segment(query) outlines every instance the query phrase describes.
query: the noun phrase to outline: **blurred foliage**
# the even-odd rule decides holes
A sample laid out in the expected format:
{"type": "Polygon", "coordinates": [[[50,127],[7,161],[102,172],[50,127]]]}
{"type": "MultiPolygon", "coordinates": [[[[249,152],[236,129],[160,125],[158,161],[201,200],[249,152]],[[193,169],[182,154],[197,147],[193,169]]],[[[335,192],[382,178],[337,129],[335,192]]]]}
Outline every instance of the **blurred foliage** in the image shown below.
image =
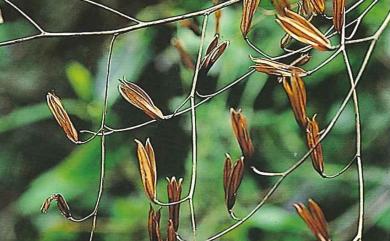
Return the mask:
{"type": "MultiPolygon", "coordinates": [[[[89,213],[94,204],[98,184],[100,149],[100,142],[96,140],[81,146],[74,146],[65,137],[51,116],[45,102],[46,91],[54,90],[61,97],[77,128],[94,130],[98,127],[101,110],[109,41],[109,36],[54,38],[36,40],[12,46],[0,48],[0,191],[0,240],[46,241],[87,240],[91,222],[79,224],[67,222],[54,208],[46,215],[39,214],[39,208],[43,200],[53,193],[62,193],[67,199],[74,214],[82,216],[89,213]]],[[[195,201],[199,241],[234,223],[226,212],[223,199],[222,177],[224,154],[228,151],[234,159],[239,157],[240,151],[230,126],[229,107],[241,108],[248,119],[256,151],[255,157],[247,166],[253,165],[266,171],[283,171],[306,151],[304,140],[296,124],[286,96],[274,78],[261,74],[255,74],[197,109],[199,144],[199,170],[195,201]]],[[[159,179],[158,186],[160,200],[166,200],[166,176],[184,177],[184,196],[190,181],[191,159],[189,114],[168,121],[156,123],[138,130],[110,135],[107,139],[107,178],[99,215],[96,240],[147,240],[146,221],[149,204],[141,187],[133,139],[150,137],[156,152],[159,179]]],[[[108,123],[114,127],[125,127],[149,120],[144,114],[118,97],[117,80],[123,77],[142,86],[165,113],[171,112],[186,96],[190,89],[192,72],[184,68],[176,51],[170,44],[171,37],[178,37],[195,60],[199,38],[178,23],[158,26],[121,35],[115,43],[110,81],[108,123]]],[[[292,208],[292,203],[313,198],[321,204],[329,221],[333,241],[350,240],[355,231],[357,212],[357,175],[354,167],[337,179],[324,180],[317,176],[309,161],[286,179],[265,206],[246,223],[219,240],[259,241],[264,240],[297,241],[313,240],[311,234],[292,208]]],[[[390,240],[390,200],[389,151],[390,110],[389,73],[390,63],[389,33],[387,30],[380,39],[359,86],[363,139],[363,154],[366,194],[365,241],[390,240]]],[[[14,1],[49,31],[110,29],[128,25],[126,21],[105,11],[76,0],[34,0],[30,1],[14,1]]],[[[222,11],[221,38],[231,42],[230,47],[205,78],[200,79],[199,89],[204,95],[224,86],[246,72],[251,63],[248,54],[257,56],[244,42],[239,31],[241,8],[238,4],[222,11]]],[[[308,90],[308,109],[311,114],[317,113],[322,128],[332,118],[350,87],[341,56],[312,76],[305,79],[308,90]]],[[[348,106],[337,123],[332,133],[324,142],[326,173],[336,173],[349,161],[355,150],[354,116],[352,106],[348,106]]],[[[144,20],[149,20],[175,15],[210,6],[210,1],[160,0],[134,1],[112,0],[103,3],[144,20]]],[[[249,38],[272,55],[280,55],[279,40],[284,34],[265,9],[272,9],[269,1],[263,0],[249,38]]],[[[238,216],[244,216],[254,207],[275,179],[256,176],[247,168],[235,209],[238,216]]],[[[35,30],[12,9],[1,1],[5,23],[0,26],[0,41],[32,34],[35,30]]],[[[375,30],[389,10],[388,2],[381,0],[365,18],[357,35],[366,36],[375,30]]],[[[348,52],[356,73],[367,45],[352,46],[348,52]]],[[[184,238],[191,234],[188,207],[182,204],[180,233],[184,238]]],[[[306,68],[311,69],[326,59],[327,53],[313,52],[313,58],[306,68]]],[[[214,18],[210,17],[206,43],[210,42],[214,34],[214,18]]],[[[348,18],[354,18],[368,6],[368,1],[348,18]]],[[[329,11],[332,2],[327,2],[329,11]]]]}

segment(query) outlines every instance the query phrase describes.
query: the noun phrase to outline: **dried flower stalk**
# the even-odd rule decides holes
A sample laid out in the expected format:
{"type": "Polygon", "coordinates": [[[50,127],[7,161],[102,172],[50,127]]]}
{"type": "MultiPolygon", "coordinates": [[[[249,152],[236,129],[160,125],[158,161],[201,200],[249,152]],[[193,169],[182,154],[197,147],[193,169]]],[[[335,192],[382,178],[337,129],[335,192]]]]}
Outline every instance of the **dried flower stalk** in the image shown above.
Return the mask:
{"type": "Polygon", "coordinates": [[[232,108],[230,110],[231,118],[231,122],[233,131],[240,146],[242,153],[247,159],[251,158],[254,152],[254,148],[249,134],[248,129],[247,121],[245,117],[242,113],[241,108],[237,111],[232,108]]]}
{"type": "Polygon", "coordinates": [[[164,119],[164,115],[162,113],[160,109],[155,106],[152,100],[146,92],[138,86],[136,84],[122,80],[120,80],[119,91],[123,98],[124,98],[130,103],[136,107],[140,109],[146,114],[152,118],[155,119],[164,119]]]}
{"type": "Polygon", "coordinates": [[[310,199],[309,198],[308,208],[306,208],[304,204],[300,203],[293,204],[297,212],[304,221],[315,236],[316,237],[318,241],[330,241],[327,224],[324,214],[320,207],[314,200],[310,199]]]}
{"type": "Polygon", "coordinates": [[[260,2],[260,0],[243,0],[242,15],[241,20],[241,24],[240,26],[243,37],[246,38],[251,26],[252,20],[256,10],[257,9],[260,2]]]}
{"type": "Polygon", "coordinates": [[[60,98],[58,97],[53,93],[49,92],[46,97],[48,106],[49,106],[51,112],[55,118],[57,122],[63,130],[70,141],[71,140],[73,143],[77,143],[79,139],[78,138],[78,133],[76,129],[70,119],[66,111],[62,105],[60,98]]]}
{"type": "Polygon", "coordinates": [[[57,207],[60,212],[65,218],[69,218],[72,216],[71,213],[70,209],[64,197],[60,194],[53,194],[45,200],[40,209],[42,213],[47,213],[49,208],[50,208],[51,202],[56,201],[57,203],[57,207]]]}
{"type": "Polygon", "coordinates": [[[311,154],[312,163],[315,170],[322,175],[322,174],[324,170],[324,164],[323,153],[321,143],[319,143],[320,136],[319,131],[319,127],[317,121],[315,120],[316,116],[315,114],[312,119],[307,118],[307,128],[306,133],[307,145],[310,149],[314,148],[311,154]]]}
{"type": "Polygon", "coordinates": [[[286,93],[289,99],[295,118],[297,122],[301,127],[301,128],[305,129],[307,124],[306,111],[306,91],[305,86],[303,81],[298,75],[293,72],[291,77],[289,78],[284,78],[283,81],[283,86],[286,93]]]}
{"type": "MultiPolygon", "coordinates": [[[[168,183],[167,186],[168,199],[170,203],[179,201],[181,197],[182,187],[182,183],[183,179],[181,177],[178,181],[175,177],[170,178],[172,179],[167,178],[168,183]]],[[[174,230],[177,231],[179,226],[179,222],[180,204],[169,205],[169,219],[172,220],[173,226],[174,226],[174,230]]]]}
{"type": "Polygon", "coordinates": [[[322,51],[328,50],[332,49],[330,42],[319,30],[303,17],[296,13],[290,10],[285,9],[285,15],[278,14],[276,20],[287,33],[297,40],[303,43],[311,45],[315,48],[322,51]]]}
{"type": "Polygon", "coordinates": [[[182,20],[179,22],[181,26],[190,29],[195,35],[200,36],[201,34],[201,32],[199,27],[199,23],[196,18],[192,18],[190,19],[186,19],[182,20]]]}
{"type": "Polygon", "coordinates": [[[155,157],[154,151],[149,139],[149,137],[146,141],[145,147],[139,140],[134,140],[137,144],[137,154],[139,162],[140,172],[141,178],[145,192],[148,197],[152,201],[154,201],[156,197],[156,189],[157,175],[155,157]]]}
{"type": "MultiPolygon", "coordinates": [[[[220,10],[216,10],[214,14],[215,18],[215,33],[218,34],[220,33],[220,27],[221,23],[222,11],[220,10]]],[[[219,3],[219,0],[212,0],[213,4],[216,5],[219,3]]]]}
{"type": "Polygon", "coordinates": [[[228,211],[231,212],[236,200],[237,192],[241,183],[243,177],[244,171],[244,157],[241,157],[232,167],[232,160],[229,154],[226,154],[226,157],[224,167],[224,171],[223,180],[225,196],[225,201],[228,211]]]}

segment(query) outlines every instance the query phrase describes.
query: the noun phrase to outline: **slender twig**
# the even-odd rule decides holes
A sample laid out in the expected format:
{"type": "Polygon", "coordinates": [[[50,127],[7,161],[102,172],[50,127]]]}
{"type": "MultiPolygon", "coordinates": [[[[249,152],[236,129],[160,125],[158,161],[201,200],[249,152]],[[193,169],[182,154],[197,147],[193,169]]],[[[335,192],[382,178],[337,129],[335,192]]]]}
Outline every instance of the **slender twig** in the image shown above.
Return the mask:
{"type": "MultiPolygon", "coordinates": [[[[17,11],[28,21],[33,25],[34,25],[35,28],[40,31],[41,35],[44,35],[45,32],[42,27],[27,14],[22,10],[15,4],[8,0],[3,0],[17,11]]],[[[25,39],[24,41],[26,41],[25,39]]]]}
{"type": "Polygon", "coordinates": [[[98,3],[94,1],[88,0],[79,0],[88,3],[101,8],[113,13],[129,20],[138,23],[140,23],[143,22],[135,18],[125,14],[119,11],[107,6],[103,4],[98,3]]]}

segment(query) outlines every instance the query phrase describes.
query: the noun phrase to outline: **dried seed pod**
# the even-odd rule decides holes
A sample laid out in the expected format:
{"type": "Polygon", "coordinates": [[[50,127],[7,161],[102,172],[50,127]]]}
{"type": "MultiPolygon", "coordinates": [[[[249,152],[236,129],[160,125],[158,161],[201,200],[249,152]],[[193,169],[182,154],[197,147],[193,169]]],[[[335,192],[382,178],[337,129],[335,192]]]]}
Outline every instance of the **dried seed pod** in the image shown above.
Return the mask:
{"type": "Polygon", "coordinates": [[[148,229],[150,241],[162,241],[160,229],[160,216],[161,218],[160,209],[156,211],[155,212],[153,208],[150,204],[150,207],[148,217],[148,229]]]}
{"type": "Polygon", "coordinates": [[[68,138],[70,140],[74,143],[77,143],[79,139],[78,138],[78,133],[70,119],[66,111],[62,105],[61,102],[60,98],[58,97],[53,93],[49,92],[46,97],[47,101],[47,103],[51,112],[55,118],[57,122],[63,130],[68,138]]]}
{"type": "Polygon", "coordinates": [[[152,100],[146,92],[138,86],[136,84],[122,80],[120,80],[119,91],[123,98],[124,98],[130,103],[136,107],[142,110],[142,111],[153,119],[164,119],[164,115],[162,113],[160,109],[155,106],[152,100]]]}
{"type": "MultiPolygon", "coordinates": [[[[175,177],[170,178],[172,179],[167,178],[168,183],[167,186],[168,199],[170,203],[179,201],[181,197],[182,187],[182,183],[183,179],[181,178],[177,181],[175,177]]],[[[174,226],[174,230],[177,231],[179,226],[179,222],[180,204],[169,205],[169,219],[172,220],[173,226],[174,226]]]]}
{"type": "Polygon", "coordinates": [[[303,17],[296,13],[290,10],[285,9],[285,15],[277,15],[277,21],[285,31],[297,40],[303,43],[311,45],[315,48],[322,51],[328,50],[332,49],[332,47],[329,40],[315,27],[307,20],[303,17]]]}
{"type": "Polygon", "coordinates": [[[182,20],[179,22],[181,26],[190,29],[195,35],[200,36],[201,36],[201,32],[197,18],[192,18],[190,19],[186,19],[182,20]]]}
{"type": "Polygon", "coordinates": [[[312,163],[314,168],[318,173],[322,175],[324,168],[324,164],[323,153],[321,143],[319,143],[320,136],[319,131],[319,127],[317,121],[315,120],[316,116],[315,114],[312,119],[307,118],[307,128],[306,133],[307,145],[310,149],[314,148],[311,154],[312,163]]]}
{"type": "Polygon", "coordinates": [[[243,37],[246,38],[251,26],[252,20],[255,12],[258,7],[260,0],[243,0],[242,15],[241,20],[241,24],[240,26],[243,37]]]}
{"type": "Polygon", "coordinates": [[[325,4],[324,0],[303,0],[303,9],[306,15],[310,15],[312,14],[314,15],[323,14],[325,10],[325,4]]]}
{"type": "Polygon", "coordinates": [[[345,5],[345,0],[333,0],[333,24],[336,30],[336,31],[341,32],[343,24],[344,24],[345,5]]]}
{"type": "Polygon", "coordinates": [[[139,162],[141,179],[143,184],[144,189],[146,194],[151,201],[154,201],[156,197],[156,186],[157,178],[155,156],[153,148],[150,142],[149,137],[146,141],[145,147],[140,141],[136,140],[135,141],[137,144],[137,154],[139,162]]]}
{"type": "Polygon", "coordinates": [[[291,77],[293,70],[297,75],[302,76],[306,75],[306,71],[301,68],[291,65],[292,64],[289,65],[282,63],[270,60],[263,58],[255,58],[251,57],[251,59],[255,64],[256,65],[250,67],[255,68],[257,72],[260,72],[281,77],[284,76],[291,77]]]}
{"type": "Polygon", "coordinates": [[[233,130],[233,131],[240,146],[242,153],[245,157],[245,158],[250,159],[252,156],[254,152],[254,148],[248,131],[247,121],[245,117],[242,113],[241,109],[237,111],[232,108],[230,110],[231,118],[231,122],[233,130]]]}
{"type": "Polygon", "coordinates": [[[232,167],[232,162],[231,158],[229,154],[226,154],[226,156],[224,168],[224,181],[225,201],[228,211],[231,213],[236,200],[237,192],[241,183],[243,177],[244,171],[244,157],[241,157],[232,167]]]}
{"type": "Polygon", "coordinates": [[[190,55],[184,48],[180,41],[176,38],[172,38],[171,43],[177,50],[180,56],[181,61],[186,68],[192,70],[196,69],[193,61],[190,55]]]}
{"type": "Polygon", "coordinates": [[[40,209],[42,213],[47,213],[52,201],[56,201],[57,203],[57,207],[61,214],[66,218],[68,218],[72,217],[69,206],[68,205],[64,197],[60,194],[53,194],[45,200],[40,209]]]}
{"type": "Polygon", "coordinates": [[[320,207],[316,202],[309,198],[309,202],[308,207],[310,208],[306,208],[304,204],[300,203],[293,204],[297,212],[304,221],[315,236],[316,237],[318,241],[331,241],[328,231],[327,222],[323,213],[320,207]]]}
{"type": "Polygon", "coordinates": [[[283,86],[286,93],[289,99],[295,118],[297,122],[301,127],[303,129],[305,129],[307,124],[306,111],[306,91],[305,86],[303,81],[294,71],[292,75],[290,78],[284,78],[283,81],[283,86]]]}
{"type": "Polygon", "coordinates": [[[224,52],[229,45],[229,41],[222,41],[224,42],[218,44],[219,40],[219,36],[217,33],[214,38],[208,47],[206,51],[206,54],[203,59],[201,64],[200,69],[204,74],[207,74],[208,72],[215,63],[224,52]]]}
{"type": "Polygon", "coordinates": [[[168,221],[167,236],[167,241],[176,241],[177,239],[176,232],[174,228],[173,222],[170,218],[168,221]]]}

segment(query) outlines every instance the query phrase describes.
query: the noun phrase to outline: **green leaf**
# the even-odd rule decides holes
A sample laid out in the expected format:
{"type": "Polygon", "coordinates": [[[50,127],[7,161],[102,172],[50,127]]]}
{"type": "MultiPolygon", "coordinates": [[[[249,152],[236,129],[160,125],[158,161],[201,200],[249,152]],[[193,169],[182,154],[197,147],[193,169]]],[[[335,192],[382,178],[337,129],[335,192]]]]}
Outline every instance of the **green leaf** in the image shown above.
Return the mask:
{"type": "Polygon", "coordinates": [[[92,98],[93,91],[92,82],[92,77],[88,69],[84,66],[78,62],[72,62],[66,66],[66,74],[69,81],[73,89],[78,96],[80,98],[86,101],[90,101],[92,98]]]}

